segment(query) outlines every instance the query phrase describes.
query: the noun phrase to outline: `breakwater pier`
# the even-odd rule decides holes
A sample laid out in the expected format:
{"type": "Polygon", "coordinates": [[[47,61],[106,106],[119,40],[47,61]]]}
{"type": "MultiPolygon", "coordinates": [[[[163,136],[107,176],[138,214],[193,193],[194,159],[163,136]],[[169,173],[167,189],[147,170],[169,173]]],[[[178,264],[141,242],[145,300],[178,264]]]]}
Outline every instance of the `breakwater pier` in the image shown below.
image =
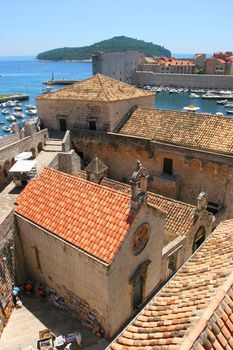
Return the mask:
{"type": "Polygon", "coordinates": [[[5,102],[11,100],[27,100],[29,99],[29,95],[27,94],[7,94],[1,95],[0,93],[0,103],[5,102]]]}

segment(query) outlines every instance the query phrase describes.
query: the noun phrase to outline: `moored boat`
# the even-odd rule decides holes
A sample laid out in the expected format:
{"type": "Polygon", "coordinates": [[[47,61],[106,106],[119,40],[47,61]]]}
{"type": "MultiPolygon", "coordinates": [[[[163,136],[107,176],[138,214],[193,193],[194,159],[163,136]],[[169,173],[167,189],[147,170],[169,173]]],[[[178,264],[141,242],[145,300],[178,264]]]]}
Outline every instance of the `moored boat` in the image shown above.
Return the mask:
{"type": "Polygon", "coordinates": [[[11,130],[11,127],[7,126],[3,126],[2,129],[3,131],[7,132],[11,132],[12,128],[11,130]]]}
{"type": "Polygon", "coordinates": [[[196,111],[200,110],[200,108],[195,106],[196,105],[192,105],[184,107],[183,106],[183,110],[190,112],[198,112],[196,111]]]}
{"type": "Polygon", "coordinates": [[[229,114],[233,114],[233,110],[227,110],[228,115],[229,114]]]}
{"type": "Polygon", "coordinates": [[[37,109],[28,109],[30,110],[26,110],[26,113],[30,115],[36,115],[37,113],[37,109]]]}
{"type": "Polygon", "coordinates": [[[26,105],[26,109],[33,110],[31,109],[36,109],[36,106],[32,105],[28,104],[30,105],[26,105]]]}
{"type": "Polygon", "coordinates": [[[6,109],[2,109],[1,112],[3,114],[9,114],[9,110],[6,109]]]}
{"type": "Polygon", "coordinates": [[[6,120],[13,122],[16,121],[16,118],[12,115],[8,116],[7,115],[6,120]]]}
{"type": "Polygon", "coordinates": [[[22,108],[17,106],[12,108],[14,109],[12,110],[17,111],[22,111],[22,108]]]}
{"type": "Polygon", "coordinates": [[[23,118],[24,116],[25,115],[21,112],[14,112],[13,115],[17,118],[23,118]]]}

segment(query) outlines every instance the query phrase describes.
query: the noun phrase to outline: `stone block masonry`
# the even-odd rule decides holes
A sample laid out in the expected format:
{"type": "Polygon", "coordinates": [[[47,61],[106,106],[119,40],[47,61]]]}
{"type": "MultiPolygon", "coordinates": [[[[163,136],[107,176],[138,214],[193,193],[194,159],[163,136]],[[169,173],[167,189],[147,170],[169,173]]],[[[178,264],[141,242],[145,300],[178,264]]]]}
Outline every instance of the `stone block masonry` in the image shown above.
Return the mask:
{"type": "Polygon", "coordinates": [[[153,86],[161,86],[189,88],[195,88],[218,89],[233,89],[233,76],[219,75],[194,74],[176,74],[156,73],[144,71],[137,71],[134,76],[133,84],[140,86],[152,85],[153,86]]]}
{"type": "Polygon", "coordinates": [[[101,320],[99,315],[97,311],[95,310],[91,310],[89,304],[84,300],[77,296],[71,291],[64,287],[65,292],[66,294],[65,299],[66,309],[71,315],[73,317],[80,321],[85,328],[90,331],[94,334],[98,336],[104,336],[104,331],[101,325],[101,320]]]}

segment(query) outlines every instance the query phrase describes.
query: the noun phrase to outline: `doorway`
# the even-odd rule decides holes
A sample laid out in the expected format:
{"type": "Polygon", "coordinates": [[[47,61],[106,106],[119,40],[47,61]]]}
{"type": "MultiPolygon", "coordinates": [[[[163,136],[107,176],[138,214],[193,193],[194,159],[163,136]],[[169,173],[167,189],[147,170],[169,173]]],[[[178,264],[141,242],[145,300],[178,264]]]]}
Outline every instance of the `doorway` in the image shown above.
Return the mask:
{"type": "Polygon", "coordinates": [[[59,119],[60,127],[60,131],[66,131],[67,129],[67,120],[63,118],[61,118],[59,119]]]}

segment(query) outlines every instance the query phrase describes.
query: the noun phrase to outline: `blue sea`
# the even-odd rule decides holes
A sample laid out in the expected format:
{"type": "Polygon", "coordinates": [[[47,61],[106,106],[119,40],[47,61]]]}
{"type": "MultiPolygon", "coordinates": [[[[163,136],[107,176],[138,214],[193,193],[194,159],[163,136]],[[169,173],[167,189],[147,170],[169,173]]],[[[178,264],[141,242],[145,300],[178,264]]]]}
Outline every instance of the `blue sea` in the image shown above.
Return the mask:
{"type": "MultiPolygon", "coordinates": [[[[31,104],[35,104],[35,97],[41,94],[42,88],[46,87],[42,83],[51,79],[53,74],[55,79],[62,79],[81,80],[90,77],[92,74],[92,66],[90,62],[57,62],[39,61],[31,56],[24,57],[0,57],[0,94],[11,93],[27,93],[30,97],[30,101],[26,101],[22,102],[23,111],[25,111],[25,105],[29,103],[31,104]]],[[[189,93],[174,94],[170,94],[167,92],[163,92],[156,94],[154,107],[164,109],[173,109],[182,110],[183,107],[193,103],[200,108],[200,112],[208,112],[212,113],[221,112],[225,112],[224,107],[218,104],[214,101],[210,101],[199,99],[192,100],[188,97],[189,93]]],[[[173,54],[177,57],[193,57],[193,54],[173,54]]],[[[5,125],[10,125],[10,124],[0,112],[0,121],[4,121],[5,125]]],[[[2,130],[2,125],[0,125],[0,135],[5,134],[2,130]]],[[[53,88],[64,88],[64,86],[56,86],[53,88]]],[[[31,117],[25,115],[28,119],[31,117]]],[[[13,110],[9,112],[12,114],[13,110]]]]}

